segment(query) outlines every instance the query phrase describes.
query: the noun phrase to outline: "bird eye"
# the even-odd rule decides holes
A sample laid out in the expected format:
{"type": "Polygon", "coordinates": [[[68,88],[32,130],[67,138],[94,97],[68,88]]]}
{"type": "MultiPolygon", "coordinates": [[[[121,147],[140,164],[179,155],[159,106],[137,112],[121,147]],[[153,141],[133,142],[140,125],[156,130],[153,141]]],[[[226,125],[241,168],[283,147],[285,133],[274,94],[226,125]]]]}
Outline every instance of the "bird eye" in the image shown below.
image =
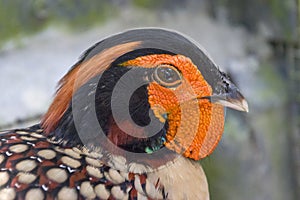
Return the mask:
{"type": "Polygon", "coordinates": [[[153,79],[159,84],[165,87],[171,88],[174,87],[178,86],[182,81],[182,78],[180,72],[174,67],[173,66],[164,64],[165,65],[161,65],[156,68],[153,74],[153,79]]]}

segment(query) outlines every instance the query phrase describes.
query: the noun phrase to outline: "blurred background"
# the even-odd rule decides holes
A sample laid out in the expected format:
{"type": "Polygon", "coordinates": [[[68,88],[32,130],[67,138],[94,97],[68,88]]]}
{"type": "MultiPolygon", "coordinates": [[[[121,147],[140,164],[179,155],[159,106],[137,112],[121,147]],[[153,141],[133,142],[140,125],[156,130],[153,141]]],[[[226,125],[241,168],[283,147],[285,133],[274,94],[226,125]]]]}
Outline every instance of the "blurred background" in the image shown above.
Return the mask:
{"type": "Polygon", "coordinates": [[[224,135],[220,144],[211,156],[201,161],[207,174],[212,200],[293,200],[300,199],[300,24],[299,19],[300,7],[299,0],[162,0],[158,1],[148,0],[92,0],[88,1],[54,0],[0,0],[0,129],[6,129],[35,123],[46,110],[55,92],[56,83],[77,60],[83,51],[104,37],[130,28],[150,26],[174,29],[191,37],[203,46],[223,71],[228,72],[249,102],[250,112],[244,113],[228,110],[224,135]]]}

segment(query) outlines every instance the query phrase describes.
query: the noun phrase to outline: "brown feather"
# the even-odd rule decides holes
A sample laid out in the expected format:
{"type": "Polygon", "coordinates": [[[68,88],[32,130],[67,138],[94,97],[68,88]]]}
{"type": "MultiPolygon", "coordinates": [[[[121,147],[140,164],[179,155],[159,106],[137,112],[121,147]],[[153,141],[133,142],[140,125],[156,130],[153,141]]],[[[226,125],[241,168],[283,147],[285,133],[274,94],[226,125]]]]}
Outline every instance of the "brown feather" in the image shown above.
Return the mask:
{"type": "Polygon", "coordinates": [[[106,49],[87,60],[79,63],[60,80],[59,84],[59,88],[53,101],[44,117],[43,116],[42,125],[46,134],[48,134],[55,129],[59,121],[67,109],[70,102],[72,98],[73,93],[77,91],[82,85],[92,78],[106,70],[114,60],[129,51],[133,50],[140,45],[140,42],[128,42],[130,43],[120,44],[108,49],[106,49]]]}

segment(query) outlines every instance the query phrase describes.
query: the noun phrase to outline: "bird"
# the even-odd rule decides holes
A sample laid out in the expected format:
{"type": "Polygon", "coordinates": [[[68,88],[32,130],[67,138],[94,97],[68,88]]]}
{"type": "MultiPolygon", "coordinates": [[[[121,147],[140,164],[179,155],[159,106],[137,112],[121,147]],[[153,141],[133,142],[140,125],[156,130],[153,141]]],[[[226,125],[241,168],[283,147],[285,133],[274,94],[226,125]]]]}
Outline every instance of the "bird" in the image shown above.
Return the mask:
{"type": "Polygon", "coordinates": [[[86,50],[79,59],[59,82],[57,90],[49,107],[39,123],[29,127],[2,131],[0,135],[0,200],[22,199],[29,200],[56,199],[60,200],[69,199],[199,199],[206,200],[210,198],[206,175],[198,161],[206,157],[212,153],[221,139],[224,129],[225,107],[248,112],[248,103],[237,87],[225,73],[221,71],[204,49],[192,39],[176,31],[159,28],[138,28],[121,32],[103,39],[86,50]]]}

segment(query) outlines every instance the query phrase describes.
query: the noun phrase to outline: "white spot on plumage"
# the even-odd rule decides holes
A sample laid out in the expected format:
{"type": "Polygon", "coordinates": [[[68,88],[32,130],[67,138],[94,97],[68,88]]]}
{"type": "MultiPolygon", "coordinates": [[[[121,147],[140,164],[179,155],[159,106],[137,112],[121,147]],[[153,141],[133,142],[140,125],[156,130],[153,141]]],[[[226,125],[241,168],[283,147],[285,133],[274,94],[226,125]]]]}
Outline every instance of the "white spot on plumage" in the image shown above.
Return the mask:
{"type": "Polygon", "coordinates": [[[4,160],[5,159],[4,155],[0,154],[0,165],[4,160]]]}
{"type": "Polygon", "coordinates": [[[29,184],[33,182],[37,177],[36,175],[29,173],[20,172],[17,176],[18,178],[18,182],[26,184],[29,184]]]}
{"type": "Polygon", "coordinates": [[[135,188],[137,191],[139,193],[143,195],[145,195],[144,191],[141,185],[140,179],[138,175],[135,175],[134,184],[135,188]]]}
{"type": "Polygon", "coordinates": [[[20,137],[22,140],[31,141],[36,141],[37,139],[38,138],[27,136],[22,136],[20,137]]]}
{"type": "Polygon", "coordinates": [[[108,199],[110,195],[109,191],[106,189],[104,184],[98,184],[95,188],[95,192],[98,198],[103,199],[108,199]]]}
{"type": "Polygon", "coordinates": [[[45,138],[45,136],[44,135],[33,132],[34,133],[29,134],[33,137],[38,138],[45,138]]]}
{"type": "Polygon", "coordinates": [[[42,188],[44,191],[48,191],[49,188],[45,185],[43,183],[42,188]]]}
{"type": "Polygon", "coordinates": [[[16,131],[16,133],[22,135],[27,135],[31,133],[24,131],[23,131],[16,131]]]}
{"type": "Polygon", "coordinates": [[[63,156],[61,159],[62,162],[66,165],[72,168],[77,168],[81,166],[81,163],[79,161],[67,156],[63,156]]]}
{"type": "Polygon", "coordinates": [[[65,149],[64,152],[65,154],[70,156],[76,159],[80,159],[81,157],[81,155],[73,150],[74,149],[65,149]]]}
{"type": "Polygon", "coordinates": [[[78,197],[78,195],[75,189],[74,188],[64,187],[58,192],[57,199],[60,200],[66,200],[77,199],[78,197]]]}
{"type": "Polygon", "coordinates": [[[37,154],[39,156],[45,159],[51,160],[51,159],[55,158],[56,154],[56,152],[50,149],[42,149],[44,150],[40,150],[37,154]]]}
{"type": "Polygon", "coordinates": [[[68,176],[65,170],[60,168],[53,168],[49,170],[48,170],[46,174],[46,175],[49,179],[58,183],[62,183],[66,181],[68,177],[68,176]]]}
{"type": "Polygon", "coordinates": [[[1,189],[0,192],[0,200],[11,200],[15,199],[16,195],[16,193],[14,189],[12,188],[3,188],[5,189],[1,189]]]}
{"type": "Polygon", "coordinates": [[[125,192],[121,190],[120,186],[113,186],[111,190],[112,195],[118,200],[128,199],[128,194],[124,193],[125,192]]]}
{"type": "Polygon", "coordinates": [[[0,187],[6,184],[9,179],[9,175],[8,172],[0,172],[0,187]]]}
{"type": "Polygon", "coordinates": [[[33,188],[35,189],[31,189],[26,193],[25,200],[42,200],[44,199],[44,195],[42,191],[38,188],[33,188]]]}
{"type": "Polygon", "coordinates": [[[146,186],[145,188],[147,195],[153,199],[163,199],[163,197],[161,193],[158,189],[159,188],[156,188],[154,184],[149,181],[149,179],[146,179],[146,186]]]}
{"type": "Polygon", "coordinates": [[[95,167],[102,167],[103,166],[103,162],[99,160],[93,158],[87,157],[85,159],[87,163],[95,167]]]}
{"type": "Polygon", "coordinates": [[[92,199],[96,198],[96,195],[94,189],[89,181],[86,181],[82,183],[80,187],[80,194],[86,198],[88,199],[92,199]]]}
{"type": "Polygon", "coordinates": [[[20,171],[26,172],[30,172],[31,171],[35,168],[37,167],[37,165],[36,161],[27,159],[22,161],[21,161],[16,164],[16,169],[20,171]]]}
{"type": "Polygon", "coordinates": [[[110,166],[115,169],[118,170],[122,171],[126,171],[128,166],[127,166],[126,162],[126,158],[125,158],[122,156],[116,156],[110,155],[110,157],[109,166],[110,166]]]}
{"type": "Polygon", "coordinates": [[[102,178],[103,176],[103,175],[98,168],[96,168],[92,166],[88,165],[86,168],[87,171],[89,175],[97,178],[102,178]]]}
{"type": "Polygon", "coordinates": [[[125,181],[125,177],[122,177],[121,175],[117,170],[110,168],[108,172],[108,174],[114,184],[119,184],[125,181]]]}
{"type": "Polygon", "coordinates": [[[17,145],[13,145],[9,147],[9,150],[12,152],[16,153],[20,153],[24,152],[28,149],[28,145],[22,144],[15,144],[17,145]]]}
{"type": "Polygon", "coordinates": [[[129,176],[127,175],[130,173],[126,172],[120,171],[120,175],[123,177],[127,180],[129,180],[129,176]]]}
{"type": "Polygon", "coordinates": [[[7,151],[4,153],[8,156],[11,156],[13,153],[7,151]]]}

